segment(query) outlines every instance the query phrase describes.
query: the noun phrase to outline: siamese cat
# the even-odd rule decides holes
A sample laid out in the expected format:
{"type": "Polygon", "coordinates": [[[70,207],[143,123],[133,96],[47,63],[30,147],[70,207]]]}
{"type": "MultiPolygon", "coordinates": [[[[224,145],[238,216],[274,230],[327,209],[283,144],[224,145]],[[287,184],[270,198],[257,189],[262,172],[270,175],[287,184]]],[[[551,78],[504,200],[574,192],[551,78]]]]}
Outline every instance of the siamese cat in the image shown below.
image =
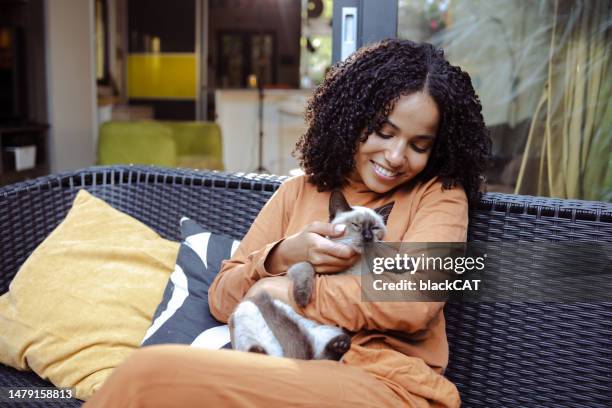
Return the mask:
{"type": "MultiPolygon", "coordinates": [[[[305,318],[294,311],[290,306],[279,300],[273,299],[265,292],[257,296],[242,301],[230,317],[228,324],[233,348],[237,350],[267,354],[273,356],[303,359],[320,359],[339,360],[350,347],[351,341],[350,336],[339,327],[321,324],[305,318]]],[[[329,206],[330,221],[333,225],[346,224],[345,235],[331,240],[351,246],[358,253],[363,254],[365,245],[369,243],[380,242],[387,233],[383,217],[373,210],[365,207],[350,207],[341,191],[332,191],[329,206]]],[[[300,262],[290,267],[286,275],[293,281],[293,294],[295,302],[303,308],[310,302],[315,278],[314,267],[308,262],[300,262]]],[[[338,274],[360,275],[361,265],[358,261],[354,266],[338,274]]]]}

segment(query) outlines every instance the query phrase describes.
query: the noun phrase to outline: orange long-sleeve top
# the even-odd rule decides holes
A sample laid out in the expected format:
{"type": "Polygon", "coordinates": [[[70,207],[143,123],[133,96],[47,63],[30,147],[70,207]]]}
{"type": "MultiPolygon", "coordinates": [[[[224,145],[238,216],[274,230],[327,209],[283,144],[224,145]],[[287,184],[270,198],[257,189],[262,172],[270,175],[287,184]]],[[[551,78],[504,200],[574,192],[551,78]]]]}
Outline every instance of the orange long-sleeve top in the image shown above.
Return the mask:
{"type": "MultiPolygon", "coordinates": [[[[441,375],[448,364],[448,348],[442,302],[362,302],[359,276],[326,274],[317,276],[312,299],[308,306],[298,311],[305,316],[321,323],[338,325],[353,333],[351,349],[344,355],[343,362],[363,368],[404,396],[410,405],[419,405],[409,396],[414,393],[429,401],[431,406],[459,406],[459,397],[455,387],[441,375]]],[[[265,269],[265,260],[272,249],[285,238],[300,231],[311,222],[328,220],[329,192],[318,192],[315,186],[307,181],[306,176],[298,176],[285,181],[262,209],[231,259],[224,262],[209,291],[210,312],[219,320],[225,322],[252,285],[260,279],[279,274],[265,269]]],[[[352,181],[342,190],[349,204],[377,208],[393,202],[393,208],[387,220],[386,242],[466,242],[469,206],[464,189],[457,187],[443,191],[441,182],[434,178],[428,182],[402,186],[385,194],[374,193],[362,183],[352,181]]]]}

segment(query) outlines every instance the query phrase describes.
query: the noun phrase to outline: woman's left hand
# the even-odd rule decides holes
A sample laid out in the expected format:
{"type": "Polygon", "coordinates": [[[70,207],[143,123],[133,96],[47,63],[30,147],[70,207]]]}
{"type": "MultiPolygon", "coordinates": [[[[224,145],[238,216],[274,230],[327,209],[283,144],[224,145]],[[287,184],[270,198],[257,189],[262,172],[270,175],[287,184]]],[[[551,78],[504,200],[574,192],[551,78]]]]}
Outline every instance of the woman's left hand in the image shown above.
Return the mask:
{"type": "Polygon", "coordinates": [[[272,298],[280,300],[294,307],[293,297],[290,292],[292,287],[290,279],[286,276],[275,276],[271,277],[266,277],[261,279],[252,286],[245,295],[245,299],[249,297],[255,296],[263,291],[268,293],[272,298]]]}

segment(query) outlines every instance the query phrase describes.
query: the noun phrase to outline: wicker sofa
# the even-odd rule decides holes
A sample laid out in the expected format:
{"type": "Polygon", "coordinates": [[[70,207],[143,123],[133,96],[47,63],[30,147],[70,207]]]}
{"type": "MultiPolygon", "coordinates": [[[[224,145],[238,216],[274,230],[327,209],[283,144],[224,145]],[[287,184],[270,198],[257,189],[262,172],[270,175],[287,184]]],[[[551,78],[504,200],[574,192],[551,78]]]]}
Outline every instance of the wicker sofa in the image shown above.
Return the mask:
{"type": "MultiPolygon", "coordinates": [[[[609,407],[612,339],[612,303],[508,303],[447,304],[446,311],[451,360],[446,375],[457,384],[465,407],[519,406],[524,407],[609,407]]],[[[189,214],[206,228],[238,238],[242,237],[261,207],[273,193],[283,179],[275,176],[235,174],[149,167],[111,166],[91,168],[64,174],[49,176],[0,188],[0,293],[6,292],[12,278],[26,258],[65,216],[77,191],[83,188],[150,226],[166,238],[178,240],[178,221],[182,215],[189,214]]],[[[490,193],[484,196],[470,221],[469,241],[564,240],[612,242],[612,204],[552,199],[490,193]]],[[[22,372],[0,365],[0,387],[50,386],[32,372],[22,372]]],[[[47,406],[79,406],[80,401],[72,400],[47,406]]]]}

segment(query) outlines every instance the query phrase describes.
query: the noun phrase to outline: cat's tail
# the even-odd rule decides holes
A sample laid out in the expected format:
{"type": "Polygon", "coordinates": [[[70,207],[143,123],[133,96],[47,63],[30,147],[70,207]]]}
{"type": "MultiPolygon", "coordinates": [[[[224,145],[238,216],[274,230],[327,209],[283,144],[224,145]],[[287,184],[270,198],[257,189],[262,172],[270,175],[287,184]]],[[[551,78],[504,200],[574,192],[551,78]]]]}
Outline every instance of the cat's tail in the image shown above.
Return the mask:
{"type": "Polygon", "coordinates": [[[283,351],[283,357],[309,360],[313,358],[314,354],[308,334],[299,323],[292,314],[287,313],[288,309],[292,311],[290,307],[284,303],[276,299],[272,299],[268,293],[263,292],[251,299],[258,308],[265,320],[269,329],[273,334],[275,339],[280,345],[283,351]]]}
{"type": "Polygon", "coordinates": [[[319,323],[302,316],[297,313],[288,305],[277,299],[271,300],[276,307],[286,315],[290,320],[294,322],[301,328],[301,332],[308,336],[308,341],[312,350],[312,359],[319,359],[340,360],[344,353],[348,351],[351,345],[351,337],[342,329],[338,327],[319,323]]]}

